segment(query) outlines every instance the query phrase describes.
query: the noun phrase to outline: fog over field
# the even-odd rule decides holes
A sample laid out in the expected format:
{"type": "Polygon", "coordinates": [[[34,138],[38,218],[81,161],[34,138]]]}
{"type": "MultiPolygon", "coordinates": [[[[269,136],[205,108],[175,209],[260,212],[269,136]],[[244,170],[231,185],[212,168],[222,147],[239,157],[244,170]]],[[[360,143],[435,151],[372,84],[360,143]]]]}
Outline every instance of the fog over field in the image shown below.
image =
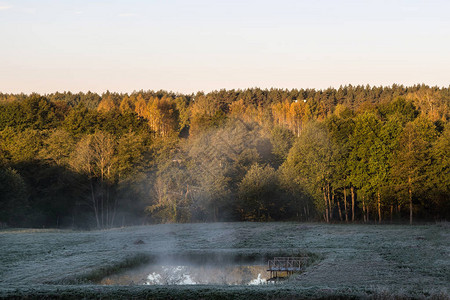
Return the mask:
{"type": "Polygon", "coordinates": [[[44,295],[57,298],[62,295],[75,298],[82,296],[114,298],[119,297],[138,297],[161,298],[174,297],[195,299],[199,297],[210,298],[219,297],[255,299],[260,297],[277,298],[308,297],[312,298],[345,296],[383,298],[424,298],[449,299],[448,283],[450,279],[450,226],[446,223],[413,226],[397,225],[340,225],[284,223],[215,223],[211,224],[169,224],[84,232],[51,230],[5,230],[0,232],[0,297],[44,295]],[[125,274],[133,269],[139,270],[149,265],[167,265],[174,261],[176,265],[218,266],[252,264],[266,264],[268,258],[283,256],[305,255],[310,261],[303,273],[293,275],[287,280],[277,284],[249,285],[244,284],[160,285],[145,285],[141,282],[130,282],[125,285],[101,285],[103,279],[113,275],[125,274]]]}

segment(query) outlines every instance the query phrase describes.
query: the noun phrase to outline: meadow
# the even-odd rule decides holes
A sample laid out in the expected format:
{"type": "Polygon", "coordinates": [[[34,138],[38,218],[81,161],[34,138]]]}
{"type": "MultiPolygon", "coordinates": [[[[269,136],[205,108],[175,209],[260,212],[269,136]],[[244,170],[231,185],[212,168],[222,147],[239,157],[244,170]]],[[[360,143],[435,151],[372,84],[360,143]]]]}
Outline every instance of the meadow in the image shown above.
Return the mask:
{"type": "Polygon", "coordinates": [[[450,265],[450,225],[446,223],[410,226],[405,225],[316,224],[310,223],[200,223],[196,224],[167,224],[94,231],[45,230],[18,230],[12,229],[0,231],[0,298],[45,298],[49,299],[68,298],[137,298],[160,299],[173,298],[196,299],[222,299],[226,298],[259,299],[292,299],[303,298],[324,299],[347,298],[389,299],[418,298],[449,299],[450,265]],[[302,255],[309,257],[309,264],[303,273],[293,275],[284,283],[261,285],[222,285],[218,284],[184,285],[146,285],[138,284],[116,285],[100,285],[103,278],[162,260],[188,260],[209,264],[215,263],[258,262],[263,264],[272,257],[278,255],[289,256],[302,255]]]}

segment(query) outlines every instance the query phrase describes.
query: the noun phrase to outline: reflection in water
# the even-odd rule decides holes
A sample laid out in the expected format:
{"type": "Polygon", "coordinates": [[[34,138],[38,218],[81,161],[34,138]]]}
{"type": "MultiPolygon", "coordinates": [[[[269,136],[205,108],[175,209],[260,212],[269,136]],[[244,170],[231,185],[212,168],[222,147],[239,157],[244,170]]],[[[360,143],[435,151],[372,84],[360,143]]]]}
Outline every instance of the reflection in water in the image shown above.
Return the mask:
{"type": "Polygon", "coordinates": [[[204,284],[239,285],[257,285],[267,283],[267,273],[266,266],[254,265],[214,266],[187,266],[152,265],[136,270],[131,270],[119,275],[113,275],[102,280],[100,284],[107,285],[181,285],[204,284]]]}
{"type": "Polygon", "coordinates": [[[190,271],[187,266],[177,266],[173,267],[169,266],[160,266],[161,269],[152,273],[148,275],[147,280],[144,284],[149,285],[183,285],[196,284],[196,282],[191,278],[190,271]]]}

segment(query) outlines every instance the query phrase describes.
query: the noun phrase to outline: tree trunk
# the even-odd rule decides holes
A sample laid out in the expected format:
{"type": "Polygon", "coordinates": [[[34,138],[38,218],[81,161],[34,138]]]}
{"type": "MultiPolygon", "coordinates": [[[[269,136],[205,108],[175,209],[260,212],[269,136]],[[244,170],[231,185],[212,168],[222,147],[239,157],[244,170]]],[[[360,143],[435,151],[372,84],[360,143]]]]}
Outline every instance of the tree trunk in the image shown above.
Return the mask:
{"type": "Polygon", "coordinates": [[[408,179],[409,189],[408,187],[409,197],[409,203],[410,219],[410,225],[412,225],[413,217],[413,213],[412,196],[412,191],[411,182],[411,178],[409,175],[408,179]]]}
{"type": "Polygon", "coordinates": [[[340,202],[338,200],[337,203],[338,209],[340,221],[342,222],[343,221],[342,214],[340,206],[340,202]]]}
{"type": "Polygon", "coordinates": [[[101,198],[100,206],[101,226],[103,229],[104,225],[104,194],[103,177],[101,180],[101,188],[100,186],[101,194],[101,198]]]}
{"type": "Polygon", "coordinates": [[[113,226],[115,219],[117,209],[117,205],[118,203],[117,197],[114,197],[114,201],[112,213],[110,226],[113,227],[113,226]]]}
{"type": "Polygon", "coordinates": [[[393,220],[393,206],[391,203],[390,210],[390,221],[392,224],[393,220]]]}
{"type": "Polygon", "coordinates": [[[355,201],[354,192],[354,188],[352,185],[351,190],[352,206],[352,222],[354,222],[355,218],[355,201]]]}
{"type": "Polygon", "coordinates": [[[109,185],[106,185],[106,221],[105,223],[107,227],[109,227],[110,219],[109,202],[109,185]]]}
{"type": "Polygon", "coordinates": [[[378,215],[379,223],[381,223],[381,196],[379,191],[378,189],[377,196],[377,201],[378,211],[378,215]]]}
{"type": "Polygon", "coordinates": [[[366,217],[366,221],[369,222],[370,221],[369,217],[370,217],[369,209],[369,205],[367,205],[366,208],[366,212],[367,216],[366,217]]]}
{"type": "Polygon", "coordinates": [[[176,200],[173,206],[173,220],[171,220],[175,223],[177,223],[177,216],[178,218],[177,213],[177,205],[176,200]]]}
{"type": "MultiPolygon", "coordinates": [[[[337,203],[339,216],[341,222],[343,221],[341,209],[340,205],[340,201],[338,199],[337,203]]],[[[334,204],[335,195],[335,192],[333,187],[332,190],[332,200],[334,204]]]]}
{"type": "Polygon", "coordinates": [[[332,211],[331,196],[329,182],[327,185],[327,192],[328,206],[328,210],[329,214],[328,218],[331,222],[332,218],[332,211]]]}
{"type": "Polygon", "coordinates": [[[113,224],[115,219],[117,208],[117,197],[115,197],[114,202],[113,210],[112,213],[111,222],[110,226],[113,227],[113,224]]]}
{"type": "Polygon", "coordinates": [[[327,199],[325,185],[323,188],[322,186],[324,198],[325,204],[325,220],[328,224],[329,223],[328,212],[328,203],[327,199]]]}
{"type": "Polygon", "coordinates": [[[348,216],[347,205],[347,201],[346,188],[344,188],[344,201],[345,217],[345,221],[348,222],[348,216]]]}
{"type": "Polygon", "coordinates": [[[363,195],[362,199],[363,197],[363,215],[364,223],[369,221],[369,209],[366,205],[365,197],[363,195]]]}
{"type": "Polygon", "coordinates": [[[367,221],[366,214],[366,209],[364,196],[362,197],[363,211],[363,219],[365,223],[367,221]]]}
{"type": "Polygon", "coordinates": [[[100,228],[100,225],[98,213],[97,202],[95,198],[94,187],[92,181],[92,179],[90,179],[91,194],[93,206],[95,216],[97,225],[97,228],[100,228]]]}

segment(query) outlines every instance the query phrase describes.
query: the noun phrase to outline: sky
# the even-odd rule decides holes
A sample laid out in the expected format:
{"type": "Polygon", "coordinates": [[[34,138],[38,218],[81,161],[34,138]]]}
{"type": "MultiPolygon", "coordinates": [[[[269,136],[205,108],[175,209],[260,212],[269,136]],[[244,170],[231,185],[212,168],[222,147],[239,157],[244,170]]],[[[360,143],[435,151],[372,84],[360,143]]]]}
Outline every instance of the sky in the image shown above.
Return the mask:
{"type": "Polygon", "coordinates": [[[357,85],[425,84],[449,87],[450,83],[450,1],[446,0],[228,0],[108,0],[0,0],[0,93],[49,93],[58,91],[129,92],[136,90],[164,90],[185,93],[223,89],[266,88],[315,88],[320,89],[348,84],[357,85]]]}

